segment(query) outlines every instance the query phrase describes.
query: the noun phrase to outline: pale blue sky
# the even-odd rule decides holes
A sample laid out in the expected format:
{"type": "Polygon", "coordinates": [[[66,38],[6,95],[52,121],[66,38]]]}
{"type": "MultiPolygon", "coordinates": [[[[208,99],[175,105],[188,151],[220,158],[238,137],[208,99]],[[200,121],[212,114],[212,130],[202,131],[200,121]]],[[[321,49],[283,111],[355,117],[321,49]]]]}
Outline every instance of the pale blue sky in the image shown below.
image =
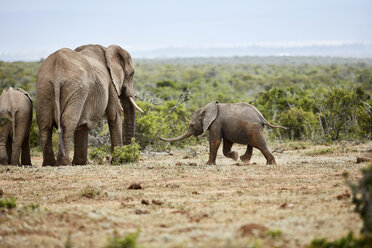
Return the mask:
{"type": "Polygon", "coordinates": [[[82,1],[76,0],[0,0],[0,55],[9,54],[26,57],[49,53],[62,47],[73,48],[83,44],[96,43],[105,45],[118,44],[128,49],[135,51],[168,47],[200,47],[241,46],[253,44],[273,45],[354,42],[372,42],[372,0],[262,0],[252,1],[244,0],[189,0],[185,1],[169,0],[123,0],[82,1]]]}

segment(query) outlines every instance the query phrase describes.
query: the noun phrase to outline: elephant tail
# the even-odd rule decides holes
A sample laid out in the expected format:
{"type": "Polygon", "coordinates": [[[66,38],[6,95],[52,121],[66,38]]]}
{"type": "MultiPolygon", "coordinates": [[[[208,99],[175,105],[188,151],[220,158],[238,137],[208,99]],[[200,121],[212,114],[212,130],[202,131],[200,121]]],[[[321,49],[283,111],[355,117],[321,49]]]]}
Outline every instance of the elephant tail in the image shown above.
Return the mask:
{"type": "Polygon", "coordinates": [[[16,123],[16,114],[17,110],[15,101],[14,96],[13,88],[10,87],[8,92],[9,96],[10,106],[11,119],[12,123],[13,141],[14,142],[16,135],[16,127],[15,129],[16,123]]]}
{"type": "Polygon", "coordinates": [[[267,125],[273,128],[279,128],[288,129],[288,128],[283,126],[277,125],[273,125],[270,123],[265,119],[263,120],[265,121],[264,125],[267,125]]]}
{"type": "Polygon", "coordinates": [[[55,98],[55,116],[58,130],[58,134],[60,145],[61,152],[63,156],[65,156],[64,145],[62,137],[61,120],[60,100],[60,83],[53,83],[51,82],[54,88],[55,98]]]}
{"type": "Polygon", "coordinates": [[[287,129],[289,128],[278,125],[274,125],[268,122],[257,108],[252,105],[250,105],[254,111],[258,112],[257,113],[262,119],[264,123],[262,124],[269,126],[273,128],[280,128],[287,129]]]}

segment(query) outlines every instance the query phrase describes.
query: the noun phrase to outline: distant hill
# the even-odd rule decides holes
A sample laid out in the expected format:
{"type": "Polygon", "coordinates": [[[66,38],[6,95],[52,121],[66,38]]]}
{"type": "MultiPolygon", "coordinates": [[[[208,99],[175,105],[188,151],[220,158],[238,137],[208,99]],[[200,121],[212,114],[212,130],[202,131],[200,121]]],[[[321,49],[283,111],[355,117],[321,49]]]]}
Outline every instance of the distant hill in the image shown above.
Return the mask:
{"type": "Polygon", "coordinates": [[[342,57],[320,56],[231,56],[227,57],[184,57],[162,58],[141,58],[143,59],[134,58],[135,63],[144,64],[174,64],[185,65],[208,64],[212,65],[223,64],[244,64],[267,65],[273,64],[290,65],[299,65],[303,64],[316,65],[346,64],[352,64],[363,63],[372,65],[372,58],[362,58],[342,57]]]}
{"type": "MultiPolygon", "coordinates": [[[[270,63],[285,63],[289,64],[294,63],[326,64],[344,62],[342,63],[358,62],[363,61],[366,63],[371,63],[372,55],[372,42],[361,42],[357,43],[323,43],[325,44],[318,43],[303,45],[258,45],[236,46],[195,47],[169,47],[150,49],[138,49],[124,46],[132,55],[136,61],[145,61],[149,63],[195,63],[195,61],[200,61],[200,63],[226,63],[226,57],[229,63],[261,63],[265,64],[270,63]]],[[[57,49],[50,51],[45,50],[41,51],[36,50],[24,52],[20,51],[16,52],[5,52],[0,50],[0,61],[37,61],[46,57],[57,49]]]]}
{"type": "Polygon", "coordinates": [[[170,47],[148,50],[139,50],[133,49],[132,53],[133,57],[140,58],[149,58],[192,57],[220,57],[243,56],[320,56],[343,57],[372,58],[372,43],[347,43],[345,44],[311,45],[298,46],[260,46],[258,45],[222,47],[170,47]]]}

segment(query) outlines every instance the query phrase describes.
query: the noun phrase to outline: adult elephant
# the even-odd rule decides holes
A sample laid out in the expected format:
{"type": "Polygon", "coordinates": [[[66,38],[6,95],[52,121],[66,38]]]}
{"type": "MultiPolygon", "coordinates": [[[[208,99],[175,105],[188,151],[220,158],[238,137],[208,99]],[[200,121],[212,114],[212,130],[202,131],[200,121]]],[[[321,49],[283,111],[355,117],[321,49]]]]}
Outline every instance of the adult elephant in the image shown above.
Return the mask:
{"type": "Polygon", "coordinates": [[[69,152],[74,137],[74,155],[72,164],[79,165],[86,165],[87,159],[88,131],[95,126],[105,113],[107,117],[110,133],[112,149],[123,144],[122,133],[121,112],[124,111],[125,144],[129,143],[134,135],[135,123],[135,108],[142,112],[133,100],[134,96],[133,80],[134,70],[130,54],[119,46],[113,45],[106,48],[100,45],[84,45],[73,50],[65,48],[59,50],[47,57],[38,70],[36,94],[36,113],[40,134],[43,153],[43,165],[70,165],[69,152]],[[52,146],[52,131],[54,125],[58,130],[60,145],[56,162],[52,146]]]}

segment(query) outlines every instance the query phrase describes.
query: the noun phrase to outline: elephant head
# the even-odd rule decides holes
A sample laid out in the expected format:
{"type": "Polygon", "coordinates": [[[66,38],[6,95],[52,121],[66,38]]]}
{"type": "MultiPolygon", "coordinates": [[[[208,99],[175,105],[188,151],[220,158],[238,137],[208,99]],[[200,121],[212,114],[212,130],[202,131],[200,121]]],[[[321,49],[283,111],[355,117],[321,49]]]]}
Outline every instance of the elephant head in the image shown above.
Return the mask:
{"type": "Polygon", "coordinates": [[[200,109],[193,114],[189,124],[189,127],[186,133],[176,138],[169,139],[161,138],[160,139],[164,141],[171,142],[178,141],[186,138],[192,135],[196,136],[195,137],[200,135],[209,129],[209,128],[212,123],[216,118],[218,114],[218,108],[216,102],[211,102],[200,109]]]}
{"type": "Polygon", "coordinates": [[[125,50],[120,47],[115,45],[110,45],[106,51],[105,56],[115,89],[121,101],[124,111],[124,116],[125,120],[124,125],[124,143],[128,145],[131,141],[131,138],[134,137],[135,125],[135,108],[143,113],[143,112],[137,105],[133,99],[134,97],[134,89],[133,82],[134,72],[135,72],[130,54],[125,50]]]}

